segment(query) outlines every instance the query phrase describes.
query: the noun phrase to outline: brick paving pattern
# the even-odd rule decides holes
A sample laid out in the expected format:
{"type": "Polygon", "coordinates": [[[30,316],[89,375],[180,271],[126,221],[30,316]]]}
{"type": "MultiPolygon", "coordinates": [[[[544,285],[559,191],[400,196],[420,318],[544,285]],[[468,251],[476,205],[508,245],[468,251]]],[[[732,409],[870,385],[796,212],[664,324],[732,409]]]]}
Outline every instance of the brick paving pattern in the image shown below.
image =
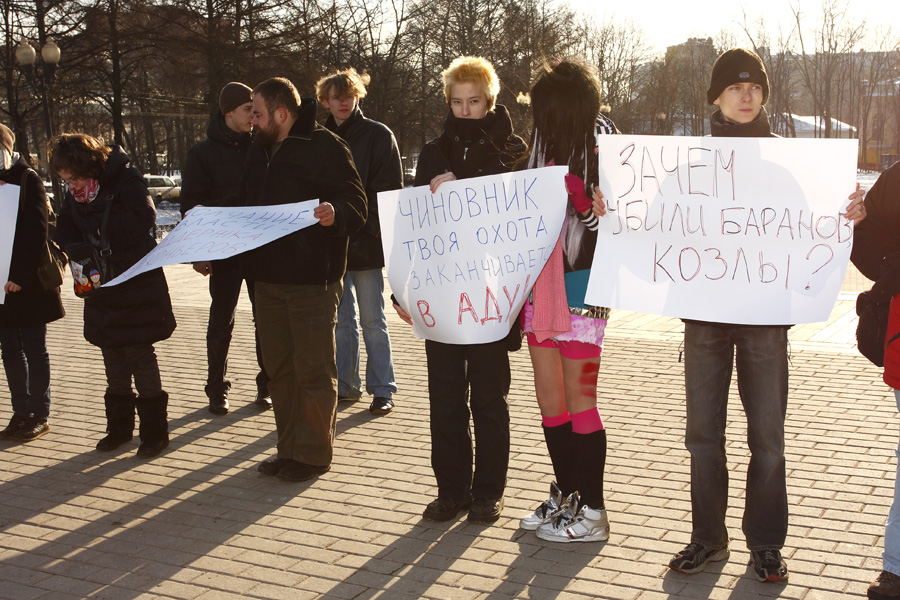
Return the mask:
{"type": "MultiPolygon", "coordinates": [[[[787,435],[790,530],[784,553],[792,573],[788,584],[759,584],[750,572],[740,522],[746,464],[745,424],[736,389],[732,385],[728,433],[732,504],[727,520],[732,537],[732,558],[692,577],[666,570],[667,560],[690,540],[689,459],[684,447],[683,365],[678,360],[683,328],[678,320],[614,310],[609,326],[600,377],[600,405],[610,439],[606,489],[612,532],[608,543],[551,544],[517,528],[519,518],[545,498],[551,480],[526,350],[513,354],[511,466],[503,518],[492,527],[468,525],[463,518],[443,525],[421,521],[421,511],[436,492],[431,472],[424,346],[390,310],[389,323],[399,387],[393,414],[371,417],[367,400],[339,407],[337,447],[332,471],[311,482],[293,484],[257,474],[256,463],[274,453],[274,420],[253,407],[255,365],[249,304],[242,296],[230,359],[232,413],[220,418],[207,413],[204,391],[207,282],[184,265],[166,268],[179,327],[171,339],[157,345],[164,386],[170,392],[170,449],[150,461],[135,459],[136,441],[111,454],[93,450],[105,426],[102,397],[105,386],[100,352],[82,339],[81,302],[65,287],[66,318],[48,327],[53,376],[52,433],[27,445],[2,441],[0,477],[0,598],[210,599],[229,598],[444,598],[464,600],[495,598],[653,600],[691,598],[747,600],[778,597],[808,600],[865,596],[866,587],[880,570],[883,527],[892,495],[898,418],[891,391],[881,381],[880,372],[854,350],[855,295],[867,282],[851,270],[829,323],[798,326],[791,331],[791,372],[787,435]]],[[[8,388],[0,384],[0,419],[10,417],[8,388]]]]}

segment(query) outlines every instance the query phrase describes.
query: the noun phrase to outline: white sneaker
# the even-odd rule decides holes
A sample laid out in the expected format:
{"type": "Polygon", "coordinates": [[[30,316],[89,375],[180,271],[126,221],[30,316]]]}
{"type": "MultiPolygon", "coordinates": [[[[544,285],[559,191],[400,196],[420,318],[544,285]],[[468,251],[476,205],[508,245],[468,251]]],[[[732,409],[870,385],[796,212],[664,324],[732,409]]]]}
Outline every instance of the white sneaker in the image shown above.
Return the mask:
{"type": "Polygon", "coordinates": [[[586,505],[580,505],[580,500],[575,493],[569,497],[569,512],[562,517],[552,522],[544,524],[537,529],[537,536],[541,539],[554,542],[581,542],[604,541],[608,540],[610,528],[606,509],[593,509],[586,505]]]}
{"type": "Polygon", "coordinates": [[[563,513],[568,506],[557,484],[553,481],[550,485],[550,497],[545,501],[533,512],[521,519],[520,524],[520,528],[525,530],[532,531],[545,524],[551,522],[563,513]]]}

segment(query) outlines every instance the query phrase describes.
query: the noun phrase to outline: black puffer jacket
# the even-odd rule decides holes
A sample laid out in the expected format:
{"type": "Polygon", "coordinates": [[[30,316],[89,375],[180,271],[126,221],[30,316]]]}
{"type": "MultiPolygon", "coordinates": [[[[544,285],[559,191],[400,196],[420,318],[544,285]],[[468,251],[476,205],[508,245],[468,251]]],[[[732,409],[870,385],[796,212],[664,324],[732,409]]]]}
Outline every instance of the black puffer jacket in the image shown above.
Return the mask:
{"type": "MultiPolygon", "coordinates": [[[[156,216],[154,205],[140,172],[129,164],[128,156],[116,145],[108,157],[96,199],[88,204],[78,203],[70,193],[66,193],[59,217],[56,240],[64,250],[68,244],[82,241],[99,244],[100,229],[106,207],[111,202],[107,233],[111,251],[109,258],[113,277],[123,272],[154,248],[156,244],[151,232],[156,216]]],[[[175,329],[175,322],[163,269],[155,269],[113,287],[100,289],[96,294],[85,299],[84,318],[84,336],[92,344],[105,348],[111,348],[152,343],[168,338],[175,329]]]]}
{"type": "Polygon", "coordinates": [[[397,143],[391,130],[383,124],[365,117],[358,106],[348,119],[337,127],[333,116],[328,116],[324,126],[347,142],[350,148],[356,169],[363,184],[367,199],[368,215],[364,228],[350,236],[347,261],[347,270],[364,270],[381,268],[385,265],[382,244],[377,199],[377,192],[401,189],[403,184],[401,159],[397,143]]]}
{"type": "Polygon", "coordinates": [[[246,205],[262,206],[293,203],[314,199],[332,204],[335,212],[335,221],[331,226],[313,225],[241,255],[242,273],[247,279],[269,283],[296,285],[322,285],[340,280],[345,273],[348,237],[363,227],[367,215],[365,195],[350,152],[345,142],[315,122],[317,102],[314,98],[303,98],[300,114],[286,138],[275,151],[251,146],[241,186],[241,202],[246,205]]]}
{"type": "MultiPolygon", "coordinates": [[[[41,179],[33,170],[26,177],[24,188],[19,194],[17,215],[8,281],[12,281],[23,288],[17,292],[7,293],[4,304],[0,304],[0,328],[17,328],[45,324],[63,317],[65,313],[61,301],[59,288],[46,292],[36,277],[39,259],[45,251],[48,228],[49,204],[41,179]]],[[[0,173],[0,179],[9,184],[20,186],[28,166],[22,158],[9,169],[0,173]]]]}
{"type": "MultiPolygon", "coordinates": [[[[243,169],[251,142],[250,133],[235,132],[228,127],[221,112],[217,111],[211,118],[207,130],[207,139],[195,144],[188,153],[182,175],[180,202],[182,216],[189,210],[197,205],[210,206],[234,206],[237,200],[243,169]]],[[[225,267],[230,270],[239,266],[239,257],[234,257],[213,261],[213,274],[218,268],[225,267]]]]}
{"type": "Polygon", "coordinates": [[[182,174],[183,180],[180,199],[182,215],[195,206],[231,206],[235,204],[247,155],[251,142],[251,134],[235,132],[228,127],[221,112],[217,112],[210,120],[207,130],[207,139],[195,144],[188,153],[182,174]]]}
{"type": "Polygon", "coordinates": [[[494,110],[481,119],[465,119],[454,117],[451,111],[445,121],[444,130],[441,135],[424,146],[419,157],[416,170],[415,186],[426,185],[436,176],[449,171],[459,179],[510,172],[526,151],[525,141],[513,133],[513,127],[507,109],[501,105],[495,105],[494,110]]]}

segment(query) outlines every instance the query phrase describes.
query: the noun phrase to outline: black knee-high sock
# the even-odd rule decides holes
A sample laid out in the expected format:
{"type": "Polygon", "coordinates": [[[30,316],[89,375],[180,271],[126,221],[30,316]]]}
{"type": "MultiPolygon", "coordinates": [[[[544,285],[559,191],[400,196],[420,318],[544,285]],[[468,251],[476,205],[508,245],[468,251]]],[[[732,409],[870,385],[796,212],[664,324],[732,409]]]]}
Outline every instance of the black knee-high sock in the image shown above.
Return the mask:
{"type": "Polygon", "coordinates": [[[571,422],[567,422],[561,425],[553,427],[542,426],[546,443],[551,460],[557,484],[565,497],[577,490],[579,486],[577,458],[574,445],[572,426],[571,422]]]}
{"type": "Polygon", "coordinates": [[[575,453],[577,458],[575,462],[578,473],[579,492],[582,503],[593,509],[605,509],[604,496],[604,474],[607,450],[607,440],[605,428],[594,432],[586,434],[573,433],[575,453]]]}

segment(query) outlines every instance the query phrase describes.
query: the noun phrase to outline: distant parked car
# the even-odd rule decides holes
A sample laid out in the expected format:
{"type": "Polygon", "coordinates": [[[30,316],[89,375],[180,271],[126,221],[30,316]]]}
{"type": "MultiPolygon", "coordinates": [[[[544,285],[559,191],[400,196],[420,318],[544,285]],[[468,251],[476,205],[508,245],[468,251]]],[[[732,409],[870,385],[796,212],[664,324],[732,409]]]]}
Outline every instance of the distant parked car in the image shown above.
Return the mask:
{"type": "Polygon", "coordinates": [[[180,192],[181,188],[169,177],[165,176],[159,176],[147,175],[145,178],[149,192],[156,205],[163,201],[176,201],[180,196],[180,192]]]}

